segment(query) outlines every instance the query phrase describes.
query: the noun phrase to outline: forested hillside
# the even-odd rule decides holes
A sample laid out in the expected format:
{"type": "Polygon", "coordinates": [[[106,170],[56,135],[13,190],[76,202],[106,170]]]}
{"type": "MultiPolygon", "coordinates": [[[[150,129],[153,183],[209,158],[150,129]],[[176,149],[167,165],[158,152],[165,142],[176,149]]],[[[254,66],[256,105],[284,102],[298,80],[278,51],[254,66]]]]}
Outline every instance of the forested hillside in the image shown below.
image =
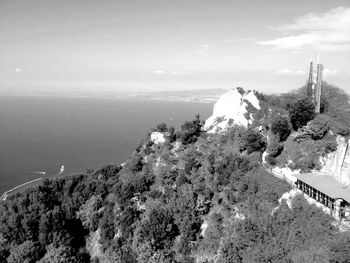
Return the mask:
{"type": "MultiPolygon", "coordinates": [[[[42,185],[9,198],[0,208],[0,262],[38,262],[43,263],[76,262],[249,262],[350,262],[350,233],[341,233],[332,223],[333,219],[314,206],[310,206],[301,196],[294,199],[290,208],[284,201],[278,203],[281,195],[291,189],[288,184],[269,174],[261,164],[262,153],[266,150],[269,154],[268,162],[273,166],[290,159],[292,149],[296,150],[310,140],[320,142],[312,146],[315,152],[322,154],[334,150],[334,137],[338,134],[347,135],[350,123],[343,92],[329,85],[323,104],[323,114],[316,117],[310,110],[314,105],[303,96],[303,90],[280,96],[261,95],[264,102],[259,120],[247,129],[237,125],[222,133],[209,135],[202,130],[203,123],[198,116],[182,125],[181,129],[177,131],[163,123],[153,129],[164,141],[152,140],[149,133],[123,165],[111,164],[94,171],[44,181],[42,185]],[[263,126],[263,131],[257,130],[258,126],[263,126]]],[[[316,160],[295,154],[294,165],[306,170],[317,167],[316,160]]]]}
{"type": "Polygon", "coordinates": [[[292,170],[297,169],[303,172],[321,169],[320,158],[337,149],[336,137],[339,135],[349,137],[350,125],[350,97],[346,92],[336,87],[323,82],[323,87],[321,101],[321,114],[315,116],[314,109],[315,105],[306,94],[306,86],[292,92],[278,96],[264,96],[263,103],[264,104],[265,116],[259,124],[267,126],[266,131],[269,140],[267,150],[268,155],[266,161],[272,166],[278,165],[283,166],[288,165],[292,170]]]}

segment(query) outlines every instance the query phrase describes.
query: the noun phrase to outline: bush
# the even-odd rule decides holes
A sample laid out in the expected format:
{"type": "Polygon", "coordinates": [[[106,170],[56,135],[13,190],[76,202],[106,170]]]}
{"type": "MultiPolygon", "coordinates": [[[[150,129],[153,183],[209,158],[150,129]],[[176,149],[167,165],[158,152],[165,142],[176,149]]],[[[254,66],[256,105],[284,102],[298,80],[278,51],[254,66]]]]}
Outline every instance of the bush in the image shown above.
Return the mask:
{"type": "Polygon", "coordinates": [[[265,161],[271,166],[275,166],[277,164],[277,160],[273,157],[269,155],[268,154],[265,158],[265,161]]]}

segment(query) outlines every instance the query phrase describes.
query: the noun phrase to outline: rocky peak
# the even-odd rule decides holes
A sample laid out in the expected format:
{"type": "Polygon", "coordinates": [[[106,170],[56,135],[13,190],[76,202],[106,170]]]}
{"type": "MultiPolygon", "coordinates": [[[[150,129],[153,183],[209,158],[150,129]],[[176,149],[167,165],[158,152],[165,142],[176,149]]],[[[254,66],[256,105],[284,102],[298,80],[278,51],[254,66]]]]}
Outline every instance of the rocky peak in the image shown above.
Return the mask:
{"type": "Polygon", "coordinates": [[[257,96],[257,92],[250,90],[246,91],[242,88],[238,87],[229,91],[222,95],[216,103],[215,103],[212,116],[207,119],[205,123],[204,129],[210,133],[221,132],[234,125],[240,125],[246,127],[254,121],[253,116],[254,111],[260,110],[260,104],[259,100],[257,96]]]}
{"type": "Polygon", "coordinates": [[[163,144],[166,140],[165,135],[163,133],[155,131],[156,132],[152,132],[150,139],[154,144],[163,144]]]}

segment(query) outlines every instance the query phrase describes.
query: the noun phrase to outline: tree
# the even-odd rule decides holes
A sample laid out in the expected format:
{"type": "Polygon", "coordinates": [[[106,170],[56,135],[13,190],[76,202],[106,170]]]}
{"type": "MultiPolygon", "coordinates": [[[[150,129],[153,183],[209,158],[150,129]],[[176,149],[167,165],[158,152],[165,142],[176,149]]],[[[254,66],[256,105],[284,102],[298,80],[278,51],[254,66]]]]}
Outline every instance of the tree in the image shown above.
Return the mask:
{"type": "Polygon", "coordinates": [[[169,127],[168,132],[169,130],[169,142],[172,143],[176,140],[176,137],[175,128],[176,127],[173,126],[169,127]]]}
{"type": "Polygon", "coordinates": [[[167,124],[163,122],[159,124],[154,128],[153,127],[152,131],[165,132],[169,131],[168,130],[167,124]]]}
{"type": "Polygon", "coordinates": [[[200,121],[200,116],[198,113],[195,117],[195,119],[191,121],[187,121],[181,126],[181,130],[182,131],[178,132],[177,137],[180,138],[181,141],[184,145],[189,144],[196,142],[198,138],[201,134],[202,132],[203,122],[200,121]]]}
{"type": "Polygon", "coordinates": [[[271,130],[274,134],[279,136],[280,141],[284,141],[287,139],[291,132],[291,125],[288,118],[287,117],[278,115],[278,116],[273,119],[271,123],[271,130]]]}
{"type": "Polygon", "coordinates": [[[128,158],[130,159],[126,162],[125,167],[131,171],[131,172],[135,173],[141,171],[143,167],[143,157],[142,155],[135,152],[128,158]]]}
{"type": "Polygon", "coordinates": [[[8,258],[7,259],[8,263],[28,263],[35,262],[35,259],[38,259],[38,249],[33,241],[26,241],[25,242],[19,245],[15,246],[10,250],[10,254],[8,258]]]}
{"type": "Polygon", "coordinates": [[[321,107],[321,111],[325,114],[344,125],[350,127],[350,98],[349,94],[339,88],[329,84],[323,81],[322,86],[321,107]]]}
{"type": "Polygon", "coordinates": [[[60,246],[57,248],[51,244],[47,247],[47,251],[43,258],[37,263],[72,263],[77,262],[75,257],[73,256],[74,254],[71,248],[64,246],[60,246]]]}
{"type": "Polygon", "coordinates": [[[307,123],[315,117],[315,107],[313,103],[310,98],[304,98],[299,100],[291,106],[290,113],[290,117],[293,128],[295,130],[306,125],[307,123]]]}
{"type": "Polygon", "coordinates": [[[308,123],[308,125],[302,128],[301,131],[300,135],[298,137],[306,138],[310,137],[314,140],[319,140],[323,138],[326,134],[330,128],[329,122],[329,118],[322,114],[320,115],[319,115],[308,123]]]}
{"type": "Polygon", "coordinates": [[[349,233],[341,233],[332,243],[330,247],[330,258],[331,258],[330,262],[335,263],[343,263],[350,262],[350,237],[349,233]]]}
{"type": "Polygon", "coordinates": [[[276,157],[281,154],[282,150],[283,150],[283,146],[281,142],[280,141],[279,136],[273,134],[269,136],[269,142],[267,148],[267,150],[268,154],[272,157],[276,157]]]}
{"type": "Polygon", "coordinates": [[[8,249],[7,239],[4,237],[2,233],[0,233],[0,262],[6,262],[6,258],[7,258],[9,254],[8,249]]]}
{"type": "Polygon", "coordinates": [[[154,250],[157,250],[171,247],[174,239],[178,234],[178,229],[176,225],[173,217],[171,211],[163,208],[158,208],[160,209],[154,208],[150,213],[149,217],[146,221],[142,222],[141,231],[140,235],[142,239],[146,241],[146,243],[149,242],[154,250]]]}
{"type": "Polygon", "coordinates": [[[257,131],[253,129],[249,129],[242,135],[240,143],[240,149],[241,151],[245,151],[246,150],[248,154],[249,154],[256,151],[262,152],[265,150],[266,144],[265,140],[264,140],[262,135],[257,131]]]}

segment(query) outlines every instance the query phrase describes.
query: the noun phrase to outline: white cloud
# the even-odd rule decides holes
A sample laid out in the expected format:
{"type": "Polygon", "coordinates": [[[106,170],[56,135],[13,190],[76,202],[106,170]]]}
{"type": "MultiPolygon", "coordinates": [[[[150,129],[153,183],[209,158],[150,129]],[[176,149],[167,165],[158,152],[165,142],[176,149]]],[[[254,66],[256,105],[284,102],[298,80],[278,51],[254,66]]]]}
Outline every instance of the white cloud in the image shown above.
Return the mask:
{"type": "Polygon", "coordinates": [[[323,72],[325,76],[326,74],[326,76],[335,75],[339,73],[339,71],[337,70],[333,70],[326,68],[325,68],[323,72]]]}
{"type": "Polygon", "coordinates": [[[23,69],[18,67],[14,69],[15,74],[16,73],[20,73],[23,72],[23,69]]]}
{"type": "Polygon", "coordinates": [[[172,71],[171,74],[174,75],[185,75],[189,73],[185,71],[184,71],[172,71]]]}
{"type": "Polygon", "coordinates": [[[162,70],[155,70],[154,69],[153,74],[159,75],[162,74],[166,74],[166,71],[162,70]]]}
{"type": "Polygon", "coordinates": [[[210,46],[209,44],[201,44],[197,50],[195,50],[196,53],[205,54],[207,54],[209,50],[210,46]]]}
{"type": "Polygon", "coordinates": [[[289,69],[282,69],[280,70],[279,70],[275,73],[278,75],[304,75],[305,73],[306,72],[302,70],[298,70],[294,71],[289,69]]]}
{"type": "Polygon", "coordinates": [[[255,39],[254,37],[247,37],[245,38],[235,38],[227,40],[227,42],[240,42],[247,41],[251,41],[255,39]]]}
{"type": "Polygon", "coordinates": [[[302,70],[297,70],[295,73],[295,74],[300,75],[304,75],[306,72],[302,70]]]}
{"type": "Polygon", "coordinates": [[[294,73],[289,69],[280,69],[282,70],[278,70],[277,73],[279,75],[289,75],[294,73]]]}
{"type": "Polygon", "coordinates": [[[203,44],[199,46],[201,47],[200,48],[205,51],[208,51],[209,49],[209,44],[203,44]]]}
{"type": "Polygon", "coordinates": [[[280,49],[289,49],[293,50],[308,49],[323,51],[339,51],[350,50],[350,7],[338,7],[327,12],[319,14],[311,13],[296,19],[292,24],[287,24],[272,28],[272,29],[289,34],[286,36],[271,40],[257,42],[259,43],[257,44],[274,46],[280,49]]]}

